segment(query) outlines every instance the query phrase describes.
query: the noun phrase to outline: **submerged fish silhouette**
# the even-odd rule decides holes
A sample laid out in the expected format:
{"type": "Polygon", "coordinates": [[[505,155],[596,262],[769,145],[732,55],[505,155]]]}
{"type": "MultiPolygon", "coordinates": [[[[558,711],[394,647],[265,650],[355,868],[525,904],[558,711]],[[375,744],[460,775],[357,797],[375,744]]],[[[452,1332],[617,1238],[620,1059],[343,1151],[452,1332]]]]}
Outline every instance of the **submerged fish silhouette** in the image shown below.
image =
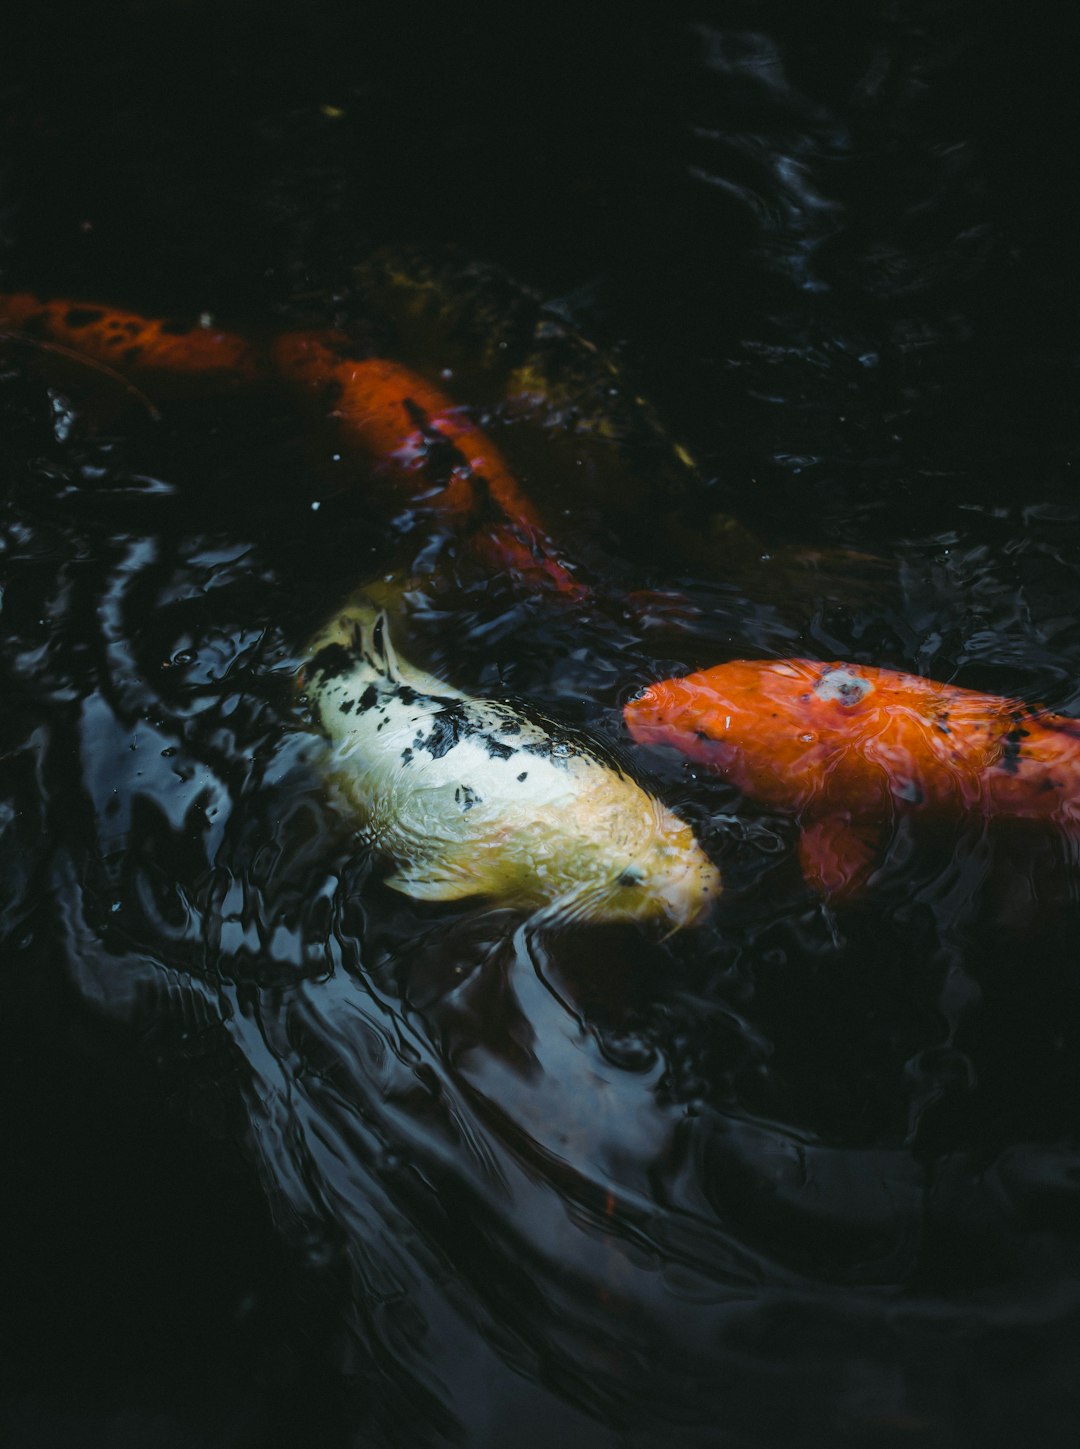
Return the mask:
{"type": "Polygon", "coordinates": [[[720,877],[686,823],[638,785],[585,736],[506,701],[473,698],[394,657],[385,617],[364,598],[350,603],[315,640],[302,683],[322,728],[334,743],[328,774],[360,816],[367,839],[398,866],[388,885],[417,898],[446,900],[484,894],[508,905],[534,908],[552,906],[561,918],[592,921],[664,918],[677,927],[698,921],[720,890],[720,877]]]}
{"type": "Polygon", "coordinates": [[[668,744],[730,780],[749,797],[796,815],[801,827],[799,854],[806,879],[828,896],[841,897],[864,884],[880,858],[897,818],[912,811],[947,820],[1000,818],[1040,823],[1075,839],[1080,832],[1080,720],[1040,712],[1018,700],[977,692],[882,668],[792,659],[775,661],[736,661],[652,685],[624,708],[632,738],[643,744],[668,744]]]}

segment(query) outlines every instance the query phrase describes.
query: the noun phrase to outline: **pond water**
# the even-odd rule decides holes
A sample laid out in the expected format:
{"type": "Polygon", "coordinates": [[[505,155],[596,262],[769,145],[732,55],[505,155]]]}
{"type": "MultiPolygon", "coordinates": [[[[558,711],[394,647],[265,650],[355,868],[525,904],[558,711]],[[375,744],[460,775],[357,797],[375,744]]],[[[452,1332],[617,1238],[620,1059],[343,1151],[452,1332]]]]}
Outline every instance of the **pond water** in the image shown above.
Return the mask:
{"type": "Polygon", "coordinates": [[[0,1428],[5,1445],[133,1445],[974,1445],[1073,1442],[1080,1347],[1080,897],[1066,851],[976,829],[893,846],[871,892],[842,910],[824,906],[799,879],[792,823],[659,751],[634,760],[722,866],[727,892],[706,926],[671,936],[615,926],[534,933],[487,903],[426,904],[397,896],[322,789],[292,687],[306,637],[352,585],[388,569],[414,574],[409,648],[462,689],[519,695],[625,749],[619,707],[645,682],[736,657],[802,655],[898,668],[1080,714],[1080,513],[1068,47],[1047,23],[1034,40],[964,4],[719,4],[623,23],[489,8],[410,22],[339,2],[281,7],[132,0],[52,27],[38,7],[16,5],[0,96],[0,288],[213,319],[263,339],[292,325],[345,326],[443,381],[504,449],[591,593],[580,601],[535,597],[461,565],[425,510],[379,511],[370,470],[270,388],[153,397],[14,334],[0,340],[0,1083],[0,1428]],[[543,381],[529,410],[506,403],[507,370],[539,334],[543,381]],[[417,322],[404,320],[387,275],[438,276],[438,301],[417,322]]]}

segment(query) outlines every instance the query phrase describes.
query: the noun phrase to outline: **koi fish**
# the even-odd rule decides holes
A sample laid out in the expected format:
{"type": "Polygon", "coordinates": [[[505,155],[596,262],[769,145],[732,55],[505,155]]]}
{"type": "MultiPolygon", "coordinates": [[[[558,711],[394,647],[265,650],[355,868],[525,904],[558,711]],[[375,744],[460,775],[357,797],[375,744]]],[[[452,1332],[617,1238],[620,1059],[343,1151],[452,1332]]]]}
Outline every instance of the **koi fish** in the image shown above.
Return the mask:
{"type": "Polygon", "coordinates": [[[799,854],[805,878],[827,897],[842,898],[863,886],[879,861],[899,818],[912,813],[947,821],[1009,819],[1040,824],[1074,839],[1080,835],[1080,720],[1034,710],[1019,700],[981,693],[882,668],[788,658],[780,661],[735,661],[651,686],[624,708],[631,737],[645,745],[669,745],[728,779],[752,799],[795,815],[801,827],[799,854]]]}
{"type": "Polygon", "coordinates": [[[450,398],[409,368],[384,358],[351,359],[342,354],[347,339],[323,332],[296,332],[279,335],[271,348],[276,370],[287,382],[328,401],[345,446],[368,457],[380,471],[398,484],[412,501],[422,500],[465,535],[475,553],[491,567],[511,572],[527,583],[578,599],[588,592],[561,562],[534,506],[522,491],[498,448],[450,398]]]}
{"type": "Polygon", "coordinates": [[[398,658],[391,645],[386,617],[362,598],[351,602],[313,642],[301,683],[318,724],[333,744],[326,766],[331,782],[357,814],[367,841],[397,864],[388,885],[417,899],[444,900],[486,895],[504,905],[534,909],[550,907],[561,921],[611,921],[665,918],[676,928],[697,922],[721,890],[720,876],[686,823],[626,775],[593,741],[518,704],[469,696],[398,658]]]}
{"type": "Polygon", "coordinates": [[[105,306],[60,300],[42,301],[30,293],[0,294],[0,324],[16,328],[27,337],[43,339],[124,374],[153,375],[158,380],[250,382],[264,375],[266,367],[258,351],[243,337],[214,327],[142,316],[105,306]]]}
{"type": "Polygon", "coordinates": [[[345,448],[364,457],[414,503],[422,502],[463,536],[473,553],[490,568],[512,574],[530,587],[547,589],[577,600],[589,593],[560,559],[535,507],[522,491],[500,451],[451,399],[410,368],[382,357],[351,358],[349,338],[330,330],[284,333],[263,350],[239,335],[214,328],[141,316],[107,307],[61,300],[43,301],[29,293],[0,295],[0,323],[119,374],[152,380],[153,384],[282,381],[292,390],[329,402],[345,448]]]}

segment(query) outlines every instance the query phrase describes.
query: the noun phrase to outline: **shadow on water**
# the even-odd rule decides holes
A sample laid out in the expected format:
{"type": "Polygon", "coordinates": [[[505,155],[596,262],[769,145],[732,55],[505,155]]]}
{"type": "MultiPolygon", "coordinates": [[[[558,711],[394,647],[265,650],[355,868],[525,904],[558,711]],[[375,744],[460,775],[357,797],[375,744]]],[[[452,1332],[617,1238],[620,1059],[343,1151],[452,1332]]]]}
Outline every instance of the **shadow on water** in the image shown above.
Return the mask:
{"type": "MultiPolygon", "coordinates": [[[[628,929],[542,930],[482,904],[422,905],[393,894],[323,792],[291,691],[304,637],[354,581],[394,564],[431,565],[416,519],[385,520],[338,482],[324,444],[269,395],[177,400],[156,419],[129,393],[15,346],[0,355],[2,1050],[7,1170],[1,1190],[0,1426],[11,1444],[472,1444],[709,1445],[1066,1443],[1079,1335],[1076,877],[1058,847],[980,830],[893,843],[870,897],[834,914],[799,881],[792,826],[662,753],[639,763],[722,864],[728,895],[705,928],[664,940],[628,929]]],[[[617,740],[619,706],[644,680],[742,655],[805,653],[898,667],[1080,713],[1079,517],[1070,485],[1077,412],[1066,388],[1073,302],[1050,139],[1061,63],[1049,52],[1038,98],[1007,64],[1003,40],[959,8],[831,7],[813,23],[782,7],[727,7],[715,25],[671,16],[616,35],[540,22],[529,57],[495,14],[410,35],[339,5],[270,20],[267,59],[247,57],[249,7],[123,6],[122,24],[60,36],[61,70],[26,17],[24,77],[4,81],[3,286],[232,314],[249,326],[367,318],[363,261],[406,239],[530,278],[571,333],[597,337],[622,400],[642,386],[700,463],[665,492],[662,434],[596,436],[553,382],[533,424],[491,402],[467,325],[419,329],[429,367],[452,366],[558,526],[565,552],[614,585],[668,590],[692,604],[639,627],[611,595],[551,607],[443,568],[414,610],[412,648],[464,689],[515,691],[617,740]],[[867,579],[728,554],[730,516],[781,550],[844,550],[889,561],[867,579]],[[1021,114],[1029,155],[998,113],[1021,114]]]]}

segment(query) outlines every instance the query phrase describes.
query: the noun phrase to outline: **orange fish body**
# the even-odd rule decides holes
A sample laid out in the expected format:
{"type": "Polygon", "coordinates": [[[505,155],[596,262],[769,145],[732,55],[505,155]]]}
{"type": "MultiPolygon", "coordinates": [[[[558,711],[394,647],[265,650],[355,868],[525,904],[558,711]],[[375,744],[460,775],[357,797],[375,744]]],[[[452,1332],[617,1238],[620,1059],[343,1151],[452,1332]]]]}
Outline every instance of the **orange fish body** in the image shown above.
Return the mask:
{"type": "Polygon", "coordinates": [[[465,533],[478,556],[491,567],[510,571],[526,583],[578,598],[586,592],[558,559],[537,511],[522,491],[500,451],[453,400],[409,368],[383,358],[351,359],[342,355],[348,340],[327,332],[296,332],[279,335],[271,348],[275,369],[288,383],[329,402],[344,446],[364,454],[413,501],[427,501],[434,512],[465,533]]]}
{"type": "Polygon", "coordinates": [[[350,358],[350,340],[340,333],[324,330],[280,334],[265,351],[241,336],[214,328],[149,318],[103,306],[60,300],[43,301],[30,293],[0,294],[0,323],[120,373],[155,383],[251,383],[277,376],[293,391],[330,401],[344,447],[365,457],[414,502],[425,501],[433,514],[458,530],[472,552],[490,569],[508,573],[527,585],[580,599],[588,591],[561,562],[535,508],[522,491],[500,451],[451,399],[410,369],[384,358],[350,358]]]}
{"type": "Polygon", "coordinates": [[[736,661],[651,686],[625,707],[630,734],[641,744],[667,744],[727,778],[749,797],[795,815],[801,825],[800,858],[806,878],[827,896],[841,898],[866,883],[898,818],[911,812],[949,821],[983,817],[1036,822],[1073,836],[1080,832],[1080,720],[1035,711],[1021,701],[954,687],[892,670],[790,658],[782,661],[736,661]]]}
{"type": "Polygon", "coordinates": [[[0,294],[0,326],[15,327],[28,336],[42,338],[131,376],[151,375],[160,380],[250,382],[264,375],[264,364],[257,350],[243,337],[213,327],[146,317],[104,306],[60,300],[42,301],[30,293],[0,294]]]}

